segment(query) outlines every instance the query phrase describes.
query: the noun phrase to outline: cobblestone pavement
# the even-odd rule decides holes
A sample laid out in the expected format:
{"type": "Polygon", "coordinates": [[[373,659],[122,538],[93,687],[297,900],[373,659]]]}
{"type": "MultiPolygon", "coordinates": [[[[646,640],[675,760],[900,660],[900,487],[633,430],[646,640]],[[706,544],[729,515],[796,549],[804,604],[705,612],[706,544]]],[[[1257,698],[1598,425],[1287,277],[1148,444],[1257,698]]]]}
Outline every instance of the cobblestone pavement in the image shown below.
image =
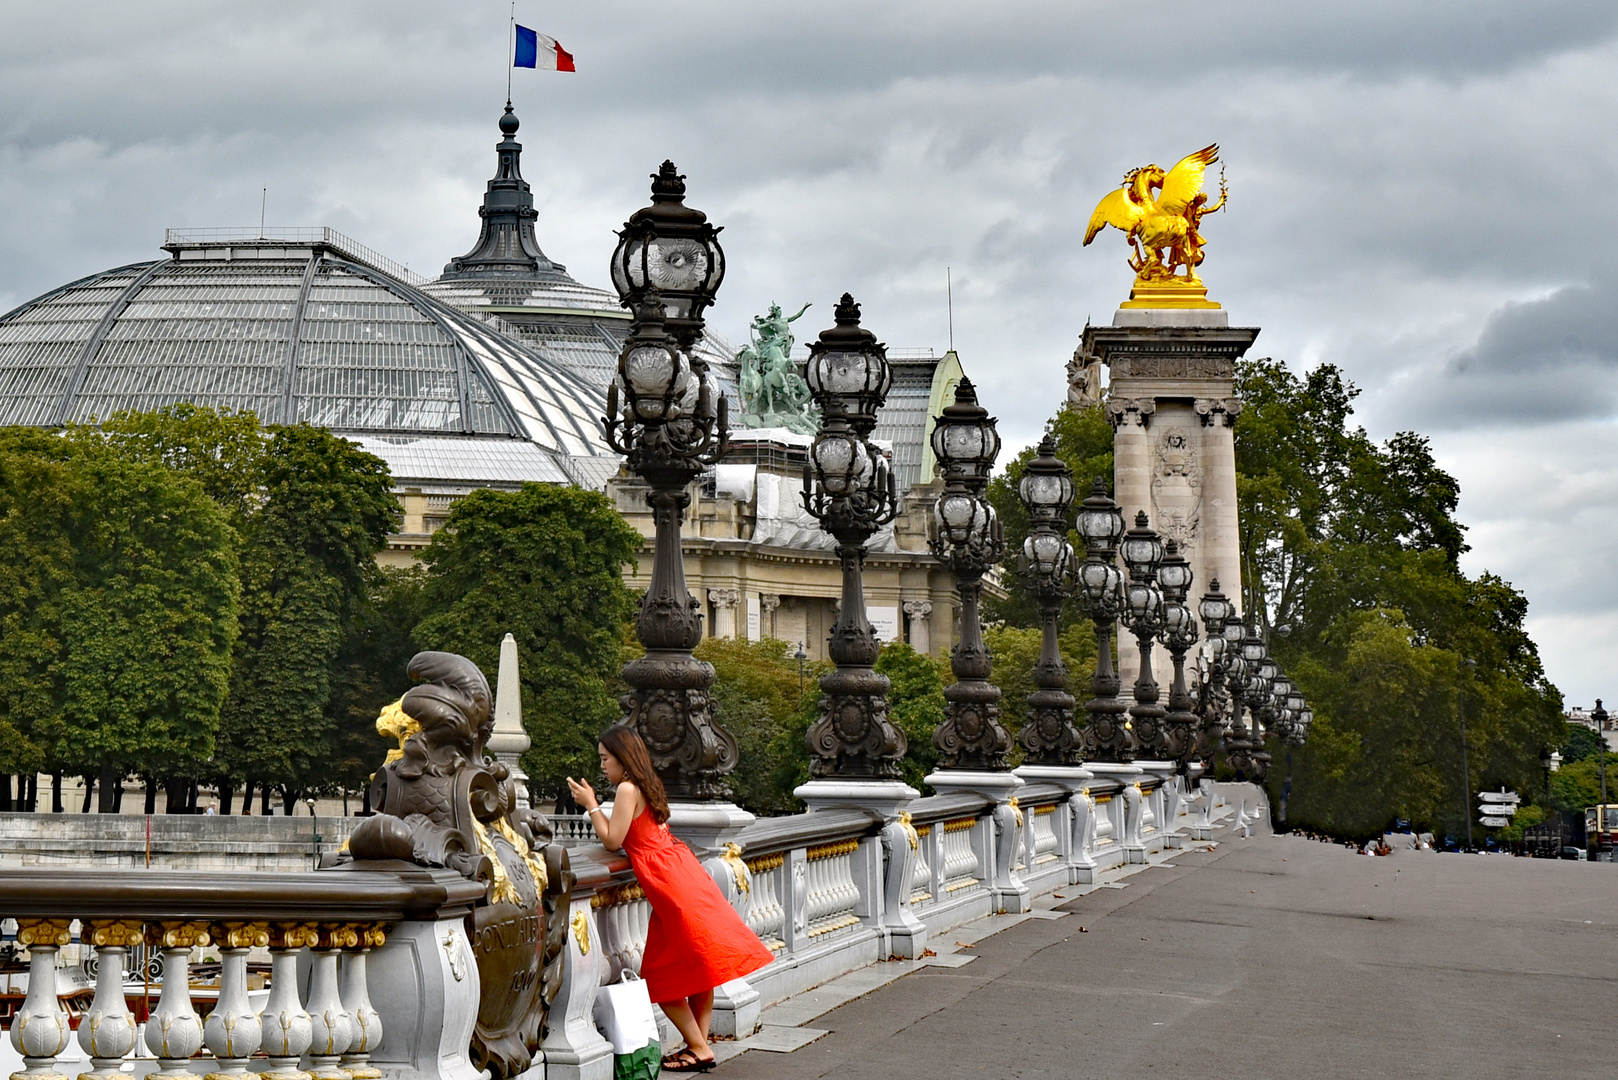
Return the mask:
{"type": "Polygon", "coordinates": [[[1043,898],[1035,917],[985,919],[930,943],[942,954],[929,964],[882,963],[765,1011],[765,1029],[715,1072],[732,1080],[811,1078],[891,1080],[913,1077],[1090,1077],[1399,1078],[1611,1077],[1618,1059],[1618,866],[1406,851],[1381,859],[1294,837],[1228,838],[1212,850],[1201,846],[1102,886],[1043,898]]]}

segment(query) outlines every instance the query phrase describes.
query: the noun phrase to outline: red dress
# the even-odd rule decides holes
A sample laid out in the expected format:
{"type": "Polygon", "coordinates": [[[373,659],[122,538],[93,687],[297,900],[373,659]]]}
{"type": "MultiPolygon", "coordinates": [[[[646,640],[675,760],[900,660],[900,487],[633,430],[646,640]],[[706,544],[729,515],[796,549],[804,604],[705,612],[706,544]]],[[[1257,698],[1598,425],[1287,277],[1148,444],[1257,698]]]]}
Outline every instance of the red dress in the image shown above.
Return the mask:
{"type": "Polygon", "coordinates": [[[673,1001],[701,993],[748,974],[773,961],[774,956],[740,918],[688,847],[644,810],[632,821],[623,845],[652,910],[640,972],[653,1002],[673,1001]]]}

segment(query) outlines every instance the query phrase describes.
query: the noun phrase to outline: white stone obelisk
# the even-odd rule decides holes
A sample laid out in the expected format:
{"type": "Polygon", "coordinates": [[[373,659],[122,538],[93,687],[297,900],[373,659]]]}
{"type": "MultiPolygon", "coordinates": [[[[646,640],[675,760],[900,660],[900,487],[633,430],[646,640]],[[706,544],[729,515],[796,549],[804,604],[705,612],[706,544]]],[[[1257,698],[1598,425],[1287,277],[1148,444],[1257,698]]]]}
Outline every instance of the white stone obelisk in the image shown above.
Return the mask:
{"type": "Polygon", "coordinates": [[[517,647],[513,635],[507,632],[501,644],[494,712],[495,725],[487,747],[496,760],[507,766],[515,783],[517,806],[524,809],[530,806],[526,775],[520,764],[521,755],[531,746],[531,740],[522,724],[521,695],[517,647]]]}

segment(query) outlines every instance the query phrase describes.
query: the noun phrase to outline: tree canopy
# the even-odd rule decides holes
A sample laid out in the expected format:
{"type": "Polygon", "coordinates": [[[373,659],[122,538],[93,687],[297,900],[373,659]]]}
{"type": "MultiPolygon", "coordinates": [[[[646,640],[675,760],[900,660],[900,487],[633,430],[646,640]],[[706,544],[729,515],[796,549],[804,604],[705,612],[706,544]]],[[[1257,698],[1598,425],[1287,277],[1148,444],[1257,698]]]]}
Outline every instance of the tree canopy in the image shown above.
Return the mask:
{"type": "Polygon", "coordinates": [[[8,586],[0,600],[0,650],[11,690],[0,712],[0,745],[9,770],[48,768],[110,776],[137,770],[196,766],[210,758],[229,675],[239,592],[234,536],[225,514],[195,481],[162,465],[126,454],[91,432],[56,434],[16,428],[0,432],[0,580],[8,586]]]}
{"type": "Polygon", "coordinates": [[[518,643],[524,721],[533,744],[524,761],[537,795],[560,793],[564,776],[595,775],[597,734],[620,716],[616,697],[625,651],[625,625],[634,609],[634,598],[622,580],[622,570],[640,551],[641,537],[599,492],[530,482],[514,493],[479,489],[459,501],[427,551],[420,620],[412,635],[422,648],[460,652],[490,674],[497,670],[499,645],[508,631],[518,643]]]}
{"type": "MultiPolygon", "coordinates": [[[[1327,363],[1300,377],[1275,360],[1248,360],[1238,369],[1237,390],[1245,407],[1235,427],[1246,611],[1268,629],[1286,625],[1289,633],[1271,637],[1272,651],[1308,697],[1316,715],[1307,746],[1290,755],[1295,782],[1287,815],[1292,823],[1344,834],[1372,833],[1400,817],[1460,834],[1477,790],[1503,785],[1533,791],[1540,749],[1560,741],[1561,704],[1525,628],[1528,601],[1508,583],[1487,572],[1468,578],[1457,562],[1466,549],[1463,526],[1454,518],[1460,486],[1436,464],[1426,437],[1405,431],[1378,444],[1351,421],[1357,389],[1327,363]],[[1463,719],[1470,775],[1462,774],[1463,719]]],[[[1283,784],[1287,767],[1278,759],[1271,786],[1283,784]]]]}

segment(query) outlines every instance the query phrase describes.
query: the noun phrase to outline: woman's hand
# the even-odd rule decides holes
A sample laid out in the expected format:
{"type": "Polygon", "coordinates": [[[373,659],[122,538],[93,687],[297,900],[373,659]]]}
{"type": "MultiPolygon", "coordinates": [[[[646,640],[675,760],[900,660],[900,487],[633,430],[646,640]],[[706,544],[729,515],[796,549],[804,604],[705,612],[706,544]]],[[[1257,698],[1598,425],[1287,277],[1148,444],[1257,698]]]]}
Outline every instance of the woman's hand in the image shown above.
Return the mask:
{"type": "Polygon", "coordinates": [[[567,776],[566,781],[572,797],[584,810],[587,814],[598,806],[598,800],[594,790],[591,786],[583,782],[567,776]]]}

